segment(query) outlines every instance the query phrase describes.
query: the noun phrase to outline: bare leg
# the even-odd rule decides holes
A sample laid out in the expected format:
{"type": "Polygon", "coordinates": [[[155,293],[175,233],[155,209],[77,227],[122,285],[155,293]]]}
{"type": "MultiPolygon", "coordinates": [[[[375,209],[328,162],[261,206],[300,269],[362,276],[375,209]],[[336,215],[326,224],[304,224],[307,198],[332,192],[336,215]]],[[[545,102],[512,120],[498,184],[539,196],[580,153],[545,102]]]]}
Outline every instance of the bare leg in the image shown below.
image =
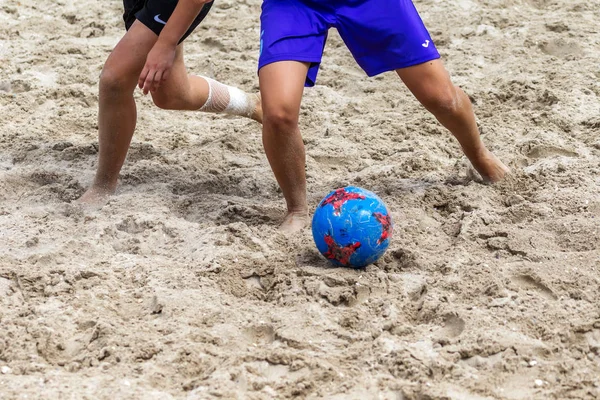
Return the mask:
{"type": "Polygon", "coordinates": [[[110,54],[105,64],[100,78],[99,91],[99,112],[98,116],[99,136],[99,158],[97,172],[93,184],[78,201],[88,203],[99,202],[116,190],[118,176],[125,159],[136,124],[137,113],[133,93],[148,53],[156,41],[157,36],[142,24],[136,21],[110,54]]]}
{"type": "Polygon", "coordinates": [[[440,60],[436,60],[396,71],[402,80],[419,101],[435,116],[442,125],[452,132],[459,142],[466,156],[485,181],[495,182],[502,180],[509,170],[498,158],[487,149],[481,140],[470,100],[461,89],[453,85],[448,74],[440,60]]]}
{"type": "Polygon", "coordinates": [[[280,228],[286,232],[295,232],[305,227],[309,221],[306,196],[305,153],[304,146],[298,126],[299,114],[305,78],[308,70],[308,64],[291,61],[271,63],[260,69],[259,77],[264,115],[263,126],[263,142],[266,154],[277,181],[281,187],[287,206],[287,214],[280,228]]]}
{"type": "Polygon", "coordinates": [[[251,111],[243,115],[262,123],[262,110],[260,96],[256,94],[247,94],[236,89],[210,79],[192,75],[188,75],[184,62],[183,53],[183,43],[178,46],[174,64],[170,72],[168,80],[160,86],[156,92],[151,92],[154,101],[157,106],[164,109],[179,110],[199,110],[207,112],[219,113],[227,111],[227,106],[230,101],[230,94],[227,88],[237,91],[239,95],[244,97],[251,107],[251,111]],[[212,87],[212,96],[210,104],[206,104],[211,89],[209,89],[209,80],[212,87]]]}
{"type": "MultiPolygon", "coordinates": [[[[135,128],[137,115],[133,94],[148,54],[157,40],[157,35],[137,20],[121,40],[107,59],[100,78],[98,123],[99,127],[99,158],[97,171],[93,184],[78,201],[85,203],[99,203],[114,192],[117,186],[119,174],[125,160],[135,128]]],[[[179,45],[176,60],[169,78],[153,96],[155,103],[165,109],[198,110],[205,104],[209,95],[208,81],[203,78],[194,76],[188,76],[183,61],[183,48],[179,45]]],[[[249,94],[254,100],[254,110],[248,116],[257,121],[262,122],[262,110],[259,96],[249,94]]],[[[219,112],[225,110],[226,102],[222,109],[212,107],[208,112],[219,112]]]]}

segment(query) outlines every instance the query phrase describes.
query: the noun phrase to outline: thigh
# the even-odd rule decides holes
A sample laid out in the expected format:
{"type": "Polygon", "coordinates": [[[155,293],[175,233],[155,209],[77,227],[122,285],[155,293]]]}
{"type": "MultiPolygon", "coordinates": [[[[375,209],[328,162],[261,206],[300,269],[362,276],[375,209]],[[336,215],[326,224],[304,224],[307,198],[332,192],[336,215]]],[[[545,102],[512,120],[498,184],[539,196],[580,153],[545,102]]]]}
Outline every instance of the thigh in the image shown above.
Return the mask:
{"type": "Polygon", "coordinates": [[[297,122],[303,93],[305,78],[309,67],[309,63],[304,63],[293,61],[280,61],[265,66],[259,72],[259,81],[262,106],[265,118],[274,117],[280,119],[293,120],[290,122],[297,122]]]}
{"type": "Polygon", "coordinates": [[[337,26],[341,36],[356,60],[366,73],[371,76],[384,72],[419,64],[439,58],[439,54],[428,32],[411,0],[356,0],[346,2],[336,10],[337,26]]]}
{"type": "Polygon", "coordinates": [[[407,87],[422,104],[426,105],[434,104],[444,99],[450,99],[454,98],[455,89],[449,75],[440,59],[396,70],[397,73],[407,87]]]}
{"type": "MultiPolygon", "coordinates": [[[[156,103],[175,98],[186,98],[189,92],[190,88],[189,76],[184,61],[184,47],[183,43],[177,46],[176,54],[174,62],[169,72],[168,78],[163,82],[161,84],[156,91],[150,93],[152,96],[156,103]]],[[[204,92],[208,93],[208,83],[204,92]]]]}
{"type": "Polygon", "coordinates": [[[326,9],[298,0],[266,0],[262,3],[259,66],[259,70],[269,64],[282,61],[293,61],[311,63],[305,81],[306,86],[313,86],[315,82],[321,60],[330,22],[328,18],[334,18],[326,9]]]}
{"type": "Polygon", "coordinates": [[[148,54],[157,40],[157,36],[145,26],[138,21],[135,21],[110,54],[103,68],[103,74],[109,74],[118,80],[133,80],[133,88],[137,82],[146,60],[148,54]]]}

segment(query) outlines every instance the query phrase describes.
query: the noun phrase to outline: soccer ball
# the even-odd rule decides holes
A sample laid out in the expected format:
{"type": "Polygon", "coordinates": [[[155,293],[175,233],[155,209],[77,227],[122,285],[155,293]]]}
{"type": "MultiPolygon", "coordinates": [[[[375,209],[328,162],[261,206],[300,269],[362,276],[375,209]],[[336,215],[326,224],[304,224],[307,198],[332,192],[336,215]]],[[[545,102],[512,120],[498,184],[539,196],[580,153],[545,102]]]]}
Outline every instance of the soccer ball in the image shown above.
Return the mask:
{"type": "Polygon", "coordinates": [[[313,238],[318,249],[322,255],[335,265],[356,268],[362,268],[378,260],[384,253],[388,247],[392,235],[393,227],[391,217],[383,201],[372,192],[358,187],[349,186],[332,191],[322,200],[317,207],[312,220],[312,228],[313,238]]]}

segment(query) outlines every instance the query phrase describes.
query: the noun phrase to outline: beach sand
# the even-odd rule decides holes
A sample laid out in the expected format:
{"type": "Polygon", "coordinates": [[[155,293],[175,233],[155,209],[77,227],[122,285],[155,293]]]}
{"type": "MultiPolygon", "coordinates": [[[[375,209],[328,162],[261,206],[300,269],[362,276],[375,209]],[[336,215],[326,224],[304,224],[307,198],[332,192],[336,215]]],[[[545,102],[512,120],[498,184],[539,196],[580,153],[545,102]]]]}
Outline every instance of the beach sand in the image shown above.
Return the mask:
{"type": "MultiPolygon", "coordinates": [[[[309,229],[288,237],[276,230],[285,210],[283,199],[263,152],[260,125],[247,119],[158,109],[138,91],[138,125],[116,195],[102,207],[90,209],[71,203],[91,184],[97,161],[98,78],[104,61],[124,32],[120,1],[1,0],[0,17],[0,399],[48,398],[75,399],[289,399],[600,399],[600,37],[598,0],[419,0],[415,2],[453,78],[471,97],[485,143],[514,171],[510,178],[493,187],[476,182],[456,141],[415,100],[393,72],[367,79],[334,30],[330,34],[316,88],[306,89],[300,122],[307,152],[308,197],[312,209],[331,190],[351,183],[377,193],[387,204],[395,223],[395,234],[385,257],[364,270],[333,268],[317,253],[309,229]]],[[[256,93],[260,1],[218,0],[207,19],[185,43],[189,70],[256,93]]]]}

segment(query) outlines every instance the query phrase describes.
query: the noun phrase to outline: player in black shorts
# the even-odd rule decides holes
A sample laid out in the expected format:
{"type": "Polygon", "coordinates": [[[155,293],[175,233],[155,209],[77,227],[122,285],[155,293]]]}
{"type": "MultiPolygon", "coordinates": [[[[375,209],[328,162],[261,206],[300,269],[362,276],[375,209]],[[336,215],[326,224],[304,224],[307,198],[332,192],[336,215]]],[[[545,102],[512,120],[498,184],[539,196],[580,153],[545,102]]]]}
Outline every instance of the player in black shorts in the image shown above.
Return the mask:
{"type": "Polygon", "coordinates": [[[188,75],[183,58],[183,41],[198,25],[208,13],[213,3],[209,0],[124,0],[124,18],[127,32],[108,57],[101,74],[99,88],[99,160],[94,183],[78,201],[86,203],[96,203],[115,192],[120,171],[125,159],[136,124],[136,106],[133,94],[137,83],[144,94],[151,93],[154,102],[159,108],[175,110],[196,110],[245,116],[262,123],[262,111],[259,97],[205,77],[188,75]]]}

